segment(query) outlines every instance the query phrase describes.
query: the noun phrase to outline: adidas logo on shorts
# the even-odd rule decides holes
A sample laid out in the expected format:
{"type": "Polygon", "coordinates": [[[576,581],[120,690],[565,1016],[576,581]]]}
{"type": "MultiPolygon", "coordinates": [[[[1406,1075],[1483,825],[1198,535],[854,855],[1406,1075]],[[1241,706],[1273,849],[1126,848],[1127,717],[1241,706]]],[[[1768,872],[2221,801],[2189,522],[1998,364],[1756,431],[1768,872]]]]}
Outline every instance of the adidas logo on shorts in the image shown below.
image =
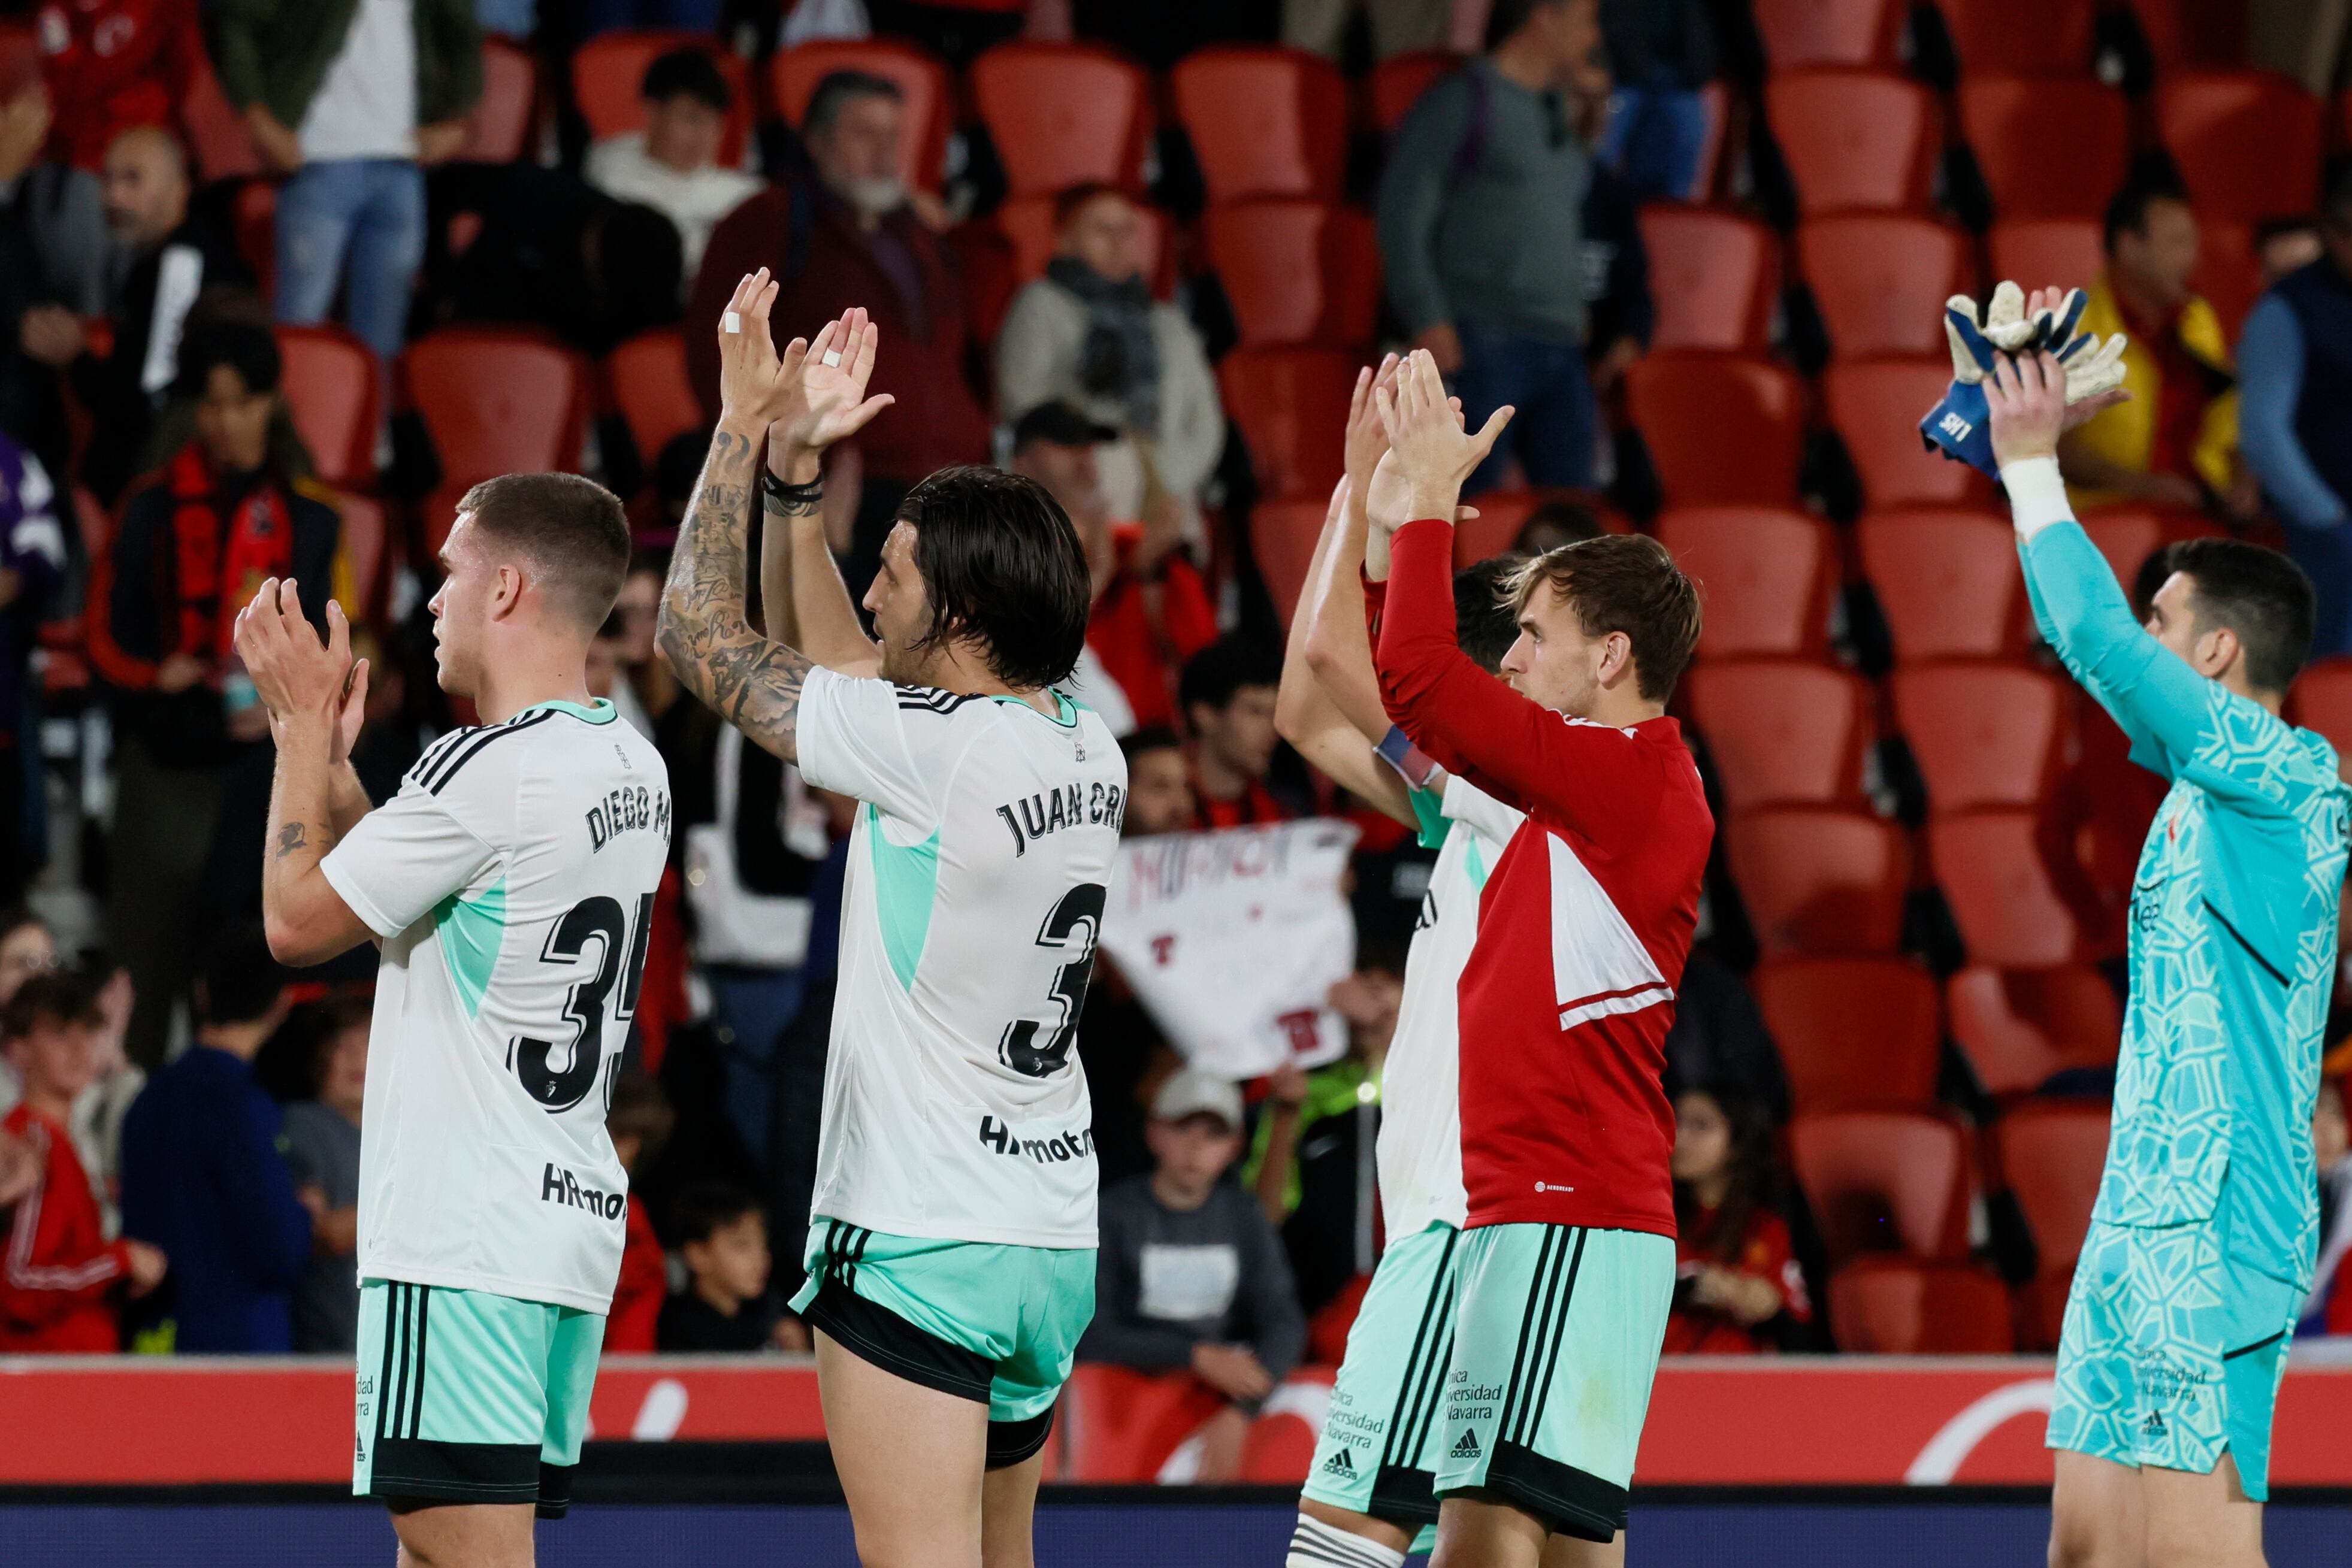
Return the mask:
{"type": "Polygon", "coordinates": [[[1481,1457],[1482,1451],[1473,1428],[1465,1428],[1461,1437],[1452,1448],[1451,1457],[1457,1458],[1475,1458],[1481,1457]]]}
{"type": "Polygon", "coordinates": [[[1343,1448],[1336,1450],[1320,1469],[1324,1474],[1353,1479],[1357,1473],[1349,1450],[1343,1448]]]}
{"type": "Polygon", "coordinates": [[[2166,1424],[2160,1413],[2150,1409],[2142,1424],[2143,1435],[2152,1438],[2164,1437],[2166,1430],[2166,1424]]]}

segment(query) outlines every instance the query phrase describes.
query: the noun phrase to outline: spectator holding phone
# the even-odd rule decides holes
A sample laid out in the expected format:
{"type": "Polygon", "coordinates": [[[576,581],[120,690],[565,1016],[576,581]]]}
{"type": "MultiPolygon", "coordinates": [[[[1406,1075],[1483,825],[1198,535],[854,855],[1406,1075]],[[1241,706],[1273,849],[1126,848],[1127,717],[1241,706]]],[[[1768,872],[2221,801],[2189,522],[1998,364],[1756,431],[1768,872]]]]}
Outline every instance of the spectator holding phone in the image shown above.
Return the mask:
{"type": "Polygon", "coordinates": [[[1785,1221],[1772,1206],[1769,1117],[1759,1103],[1727,1087],[1685,1089],[1675,1101],[1677,1129],[1672,1164],[1677,1228],[1677,1283],[1664,1341],[1665,1354],[1747,1354],[1792,1347],[1811,1317],[1811,1303],[1785,1221]]]}

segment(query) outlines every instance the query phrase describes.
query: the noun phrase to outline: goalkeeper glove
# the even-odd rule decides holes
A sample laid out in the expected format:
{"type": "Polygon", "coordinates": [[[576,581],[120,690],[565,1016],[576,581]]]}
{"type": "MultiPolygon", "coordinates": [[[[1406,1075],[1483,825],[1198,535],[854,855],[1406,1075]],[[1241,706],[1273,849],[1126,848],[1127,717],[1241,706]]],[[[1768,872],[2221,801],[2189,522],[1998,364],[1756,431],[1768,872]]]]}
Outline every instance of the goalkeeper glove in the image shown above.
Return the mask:
{"type": "Polygon", "coordinates": [[[2070,290],[2055,307],[2026,316],[2024,292],[2011,281],[2000,284],[1980,323],[1972,299],[1958,295],[1947,301],[1945,323],[1956,375],[1944,398],[1920,423],[1924,444],[1997,478],[1989,430],[1989,406],[1981,384],[1992,371],[1995,354],[2055,353],[2066,370],[2068,403],[2078,402],[2120,386],[2125,371],[2121,358],[2127,342],[2122,334],[2112,335],[2103,345],[2094,334],[2074,332],[2087,300],[2081,290],[2070,290]]]}

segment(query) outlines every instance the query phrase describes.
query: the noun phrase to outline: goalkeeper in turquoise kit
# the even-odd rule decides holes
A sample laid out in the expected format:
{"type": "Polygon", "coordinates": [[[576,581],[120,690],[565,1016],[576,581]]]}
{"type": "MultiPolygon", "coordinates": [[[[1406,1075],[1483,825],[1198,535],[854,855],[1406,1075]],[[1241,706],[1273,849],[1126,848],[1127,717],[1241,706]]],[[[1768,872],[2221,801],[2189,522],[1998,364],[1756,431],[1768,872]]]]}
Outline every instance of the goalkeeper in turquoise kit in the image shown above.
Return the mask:
{"type": "Polygon", "coordinates": [[[2066,407],[2066,366],[2031,347],[1988,357],[1984,390],[1993,459],[2011,495],[2029,592],[2042,635],[2130,737],[2135,760],[2171,781],[2138,863],[2129,913],[2130,987],[2105,1167],[2063,1319],[2049,1445],[2058,1450],[2051,1560],[2055,1568],[2170,1563],[2258,1568],[2273,1410],[2293,1325],[2315,1266],[2315,1186],[2311,1129],[2347,862],[2347,793],[2329,743],[2281,720],[2282,701],[2310,647],[2313,588],[2284,555],[2234,539],[2200,539],[2179,546],[2143,626],[2101,555],[2071,514],[2054,454],[2061,429],[2112,400],[2112,393],[2066,407]]]}

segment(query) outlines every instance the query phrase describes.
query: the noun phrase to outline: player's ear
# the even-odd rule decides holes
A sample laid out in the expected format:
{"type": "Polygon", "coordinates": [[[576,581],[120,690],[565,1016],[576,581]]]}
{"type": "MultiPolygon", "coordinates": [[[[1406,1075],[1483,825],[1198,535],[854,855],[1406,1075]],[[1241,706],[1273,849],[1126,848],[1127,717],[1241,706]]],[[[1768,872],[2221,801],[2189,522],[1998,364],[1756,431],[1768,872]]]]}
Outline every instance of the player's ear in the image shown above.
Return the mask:
{"type": "Polygon", "coordinates": [[[515,612],[521,597],[525,580],[520,569],[510,561],[497,567],[497,575],[488,604],[488,620],[503,620],[515,612]]]}
{"type": "Polygon", "coordinates": [[[1608,632],[1601,641],[1600,664],[1596,674],[1601,685],[1612,685],[1629,671],[1632,664],[1632,650],[1630,637],[1622,631],[1608,632]]]}

